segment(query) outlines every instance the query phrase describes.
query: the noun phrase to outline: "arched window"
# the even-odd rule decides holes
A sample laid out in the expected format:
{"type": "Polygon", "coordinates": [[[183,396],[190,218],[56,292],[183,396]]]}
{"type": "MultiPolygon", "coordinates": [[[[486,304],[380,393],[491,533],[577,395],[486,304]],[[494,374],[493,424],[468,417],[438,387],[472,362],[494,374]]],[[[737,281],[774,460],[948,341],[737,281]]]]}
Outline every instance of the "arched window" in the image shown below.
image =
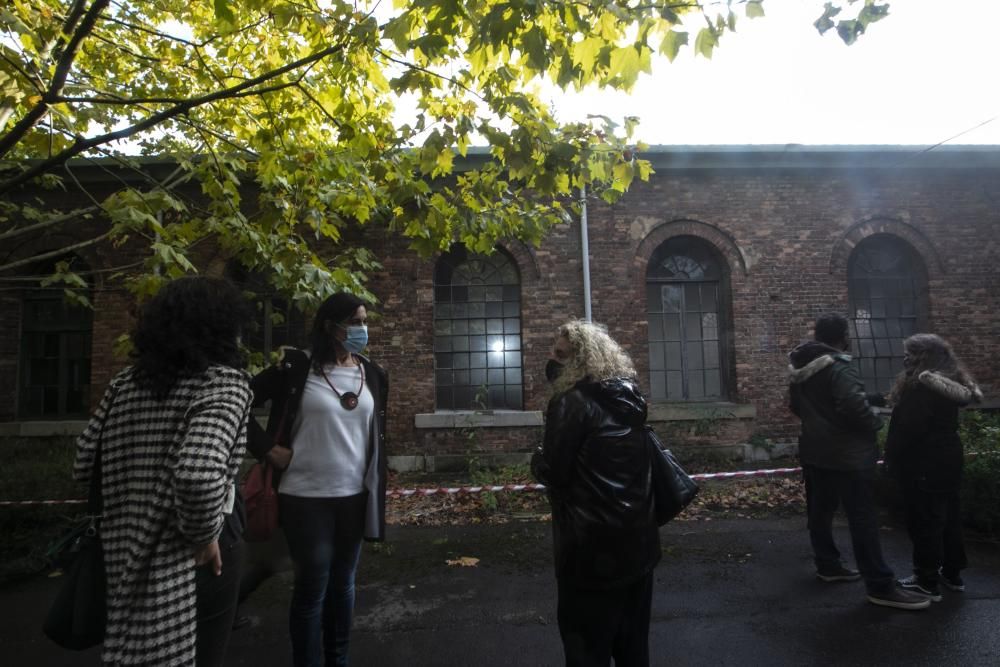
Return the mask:
{"type": "Polygon", "coordinates": [[[650,392],[652,400],[708,400],[725,398],[727,389],[725,337],[728,296],[728,279],[724,261],[710,244],[694,236],[678,236],[665,241],[654,253],[647,268],[647,310],[649,326],[650,392]]]}
{"type": "Polygon", "coordinates": [[[436,409],[443,410],[506,409],[519,410],[523,408],[520,301],[520,278],[514,262],[500,250],[488,256],[468,252],[463,246],[456,246],[437,261],[434,277],[434,336],[436,409]]]}
{"type": "Polygon", "coordinates": [[[903,340],[918,331],[926,322],[926,274],[921,260],[910,246],[899,238],[888,235],[876,235],[866,239],[855,247],[848,262],[848,291],[853,334],[852,353],[868,392],[886,393],[891,389],[895,376],[902,371],[903,340]]]}
{"type": "MultiPolygon", "coordinates": [[[[64,419],[85,418],[89,412],[93,317],[91,308],[66,301],[62,286],[39,286],[24,291],[21,306],[21,333],[18,413],[21,419],[64,419]]],[[[69,269],[79,275],[87,275],[90,269],[76,256],[63,260],[69,262],[69,269]]],[[[55,262],[37,267],[32,274],[47,276],[55,270],[55,262]]]]}

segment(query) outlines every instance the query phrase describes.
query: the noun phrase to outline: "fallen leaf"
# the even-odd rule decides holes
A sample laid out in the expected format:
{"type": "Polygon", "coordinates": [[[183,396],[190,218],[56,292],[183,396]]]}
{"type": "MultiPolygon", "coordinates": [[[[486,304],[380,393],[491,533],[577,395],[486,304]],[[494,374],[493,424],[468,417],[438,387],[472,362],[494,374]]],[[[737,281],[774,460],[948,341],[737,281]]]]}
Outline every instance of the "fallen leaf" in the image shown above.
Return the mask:
{"type": "Polygon", "coordinates": [[[480,559],[472,557],[461,557],[453,560],[452,559],[446,560],[446,564],[450,566],[472,567],[476,567],[480,559]]]}

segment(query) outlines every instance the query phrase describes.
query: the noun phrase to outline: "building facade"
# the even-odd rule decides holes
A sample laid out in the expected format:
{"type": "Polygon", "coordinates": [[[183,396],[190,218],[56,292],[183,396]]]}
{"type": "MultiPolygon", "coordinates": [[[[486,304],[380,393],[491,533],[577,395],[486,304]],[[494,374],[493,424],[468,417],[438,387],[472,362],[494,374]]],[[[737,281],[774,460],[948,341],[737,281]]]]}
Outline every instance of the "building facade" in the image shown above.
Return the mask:
{"type": "MultiPolygon", "coordinates": [[[[391,372],[390,435],[396,467],[440,469],[465,459],[529,453],[538,443],[547,394],[543,369],[558,325],[589,312],[632,354],[658,430],[673,444],[753,452],[747,443],[794,443],[797,423],[787,410],[787,351],[810,335],[813,318],[826,311],[844,312],[852,321],[852,351],[869,391],[886,392],[901,367],[903,338],[927,330],[949,339],[991,399],[1000,379],[1000,366],[993,352],[1000,330],[1000,240],[1000,147],[956,147],[924,152],[904,147],[662,147],[647,152],[656,173],[613,206],[588,198],[582,219],[553,230],[538,249],[511,241],[485,257],[457,248],[423,260],[387,231],[368,227],[360,239],[380,257],[384,268],[369,284],[379,301],[370,328],[371,354],[391,372]]],[[[69,309],[49,295],[21,288],[5,290],[0,298],[0,372],[9,379],[1,388],[0,428],[12,432],[73,428],[121,362],[112,351],[130,301],[119,289],[102,289],[96,272],[93,313],[69,309]]],[[[301,338],[306,323],[289,315],[280,331],[264,325],[258,339],[269,347],[301,338]]],[[[220,256],[206,256],[203,269],[248,281],[220,256]]],[[[79,259],[95,270],[106,258],[97,252],[79,259]]],[[[284,308],[276,296],[266,307],[284,308]]],[[[127,254],[127,247],[101,251],[127,254]]]]}

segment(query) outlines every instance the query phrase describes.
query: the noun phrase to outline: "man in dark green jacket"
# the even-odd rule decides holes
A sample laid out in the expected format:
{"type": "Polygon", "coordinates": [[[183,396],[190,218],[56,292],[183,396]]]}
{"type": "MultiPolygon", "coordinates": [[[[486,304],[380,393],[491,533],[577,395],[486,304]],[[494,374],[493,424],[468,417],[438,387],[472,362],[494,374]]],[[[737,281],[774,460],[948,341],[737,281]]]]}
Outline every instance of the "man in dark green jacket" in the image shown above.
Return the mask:
{"type": "Polygon", "coordinates": [[[799,450],[805,480],[809,531],[819,580],[826,582],[854,581],[864,577],[869,601],[877,605],[903,609],[922,609],[929,607],[930,599],[898,588],[892,571],[885,562],[881,551],[874,497],[877,462],[876,434],[883,423],[869,404],[863,384],[847,350],[849,346],[848,321],[841,315],[832,313],[820,316],[815,323],[815,340],[801,344],[790,353],[790,408],[802,421],[799,450]],[[858,572],[844,566],[832,532],[833,515],[842,503],[847,516],[858,572]]]}

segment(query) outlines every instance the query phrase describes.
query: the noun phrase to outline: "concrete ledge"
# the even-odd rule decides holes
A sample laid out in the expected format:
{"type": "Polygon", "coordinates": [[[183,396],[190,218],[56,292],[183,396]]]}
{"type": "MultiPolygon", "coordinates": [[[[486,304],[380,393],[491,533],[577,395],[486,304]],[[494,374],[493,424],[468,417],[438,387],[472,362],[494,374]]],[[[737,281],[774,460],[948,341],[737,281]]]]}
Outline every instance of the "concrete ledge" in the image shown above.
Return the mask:
{"type": "Polygon", "coordinates": [[[462,454],[442,455],[401,455],[388,457],[388,469],[398,472],[459,473],[468,473],[473,466],[477,469],[508,467],[518,465],[526,465],[530,462],[531,454],[523,452],[514,453],[476,452],[470,452],[462,454]]]}
{"type": "Polygon", "coordinates": [[[539,427],[544,425],[542,411],[443,411],[441,412],[417,414],[414,417],[414,426],[418,429],[476,428],[481,427],[490,428],[513,427],[539,427]]]}
{"type": "Polygon", "coordinates": [[[67,420],[65,421],[24,421],[0,423],[0,436],[15,437],[78,436],[83,431],[88,422],[84,420],[67,420]]]}
{"type": "Polygon", "coordinates": [[[422,455],[391,455],[387,457],[387,463],[389,470],[397,472],[423,472],[426,468],[426,456],[422,455]]]}
{"type": "Polygon", "coordinates": [[[711,419],[755,419],[757,415],[755,406],[751,404],[741,404],[726,402],[713,402],[709,403],[654,403],[649,405],[648,421],[655,422],[680,421],[693,421],[711,419]]]}

